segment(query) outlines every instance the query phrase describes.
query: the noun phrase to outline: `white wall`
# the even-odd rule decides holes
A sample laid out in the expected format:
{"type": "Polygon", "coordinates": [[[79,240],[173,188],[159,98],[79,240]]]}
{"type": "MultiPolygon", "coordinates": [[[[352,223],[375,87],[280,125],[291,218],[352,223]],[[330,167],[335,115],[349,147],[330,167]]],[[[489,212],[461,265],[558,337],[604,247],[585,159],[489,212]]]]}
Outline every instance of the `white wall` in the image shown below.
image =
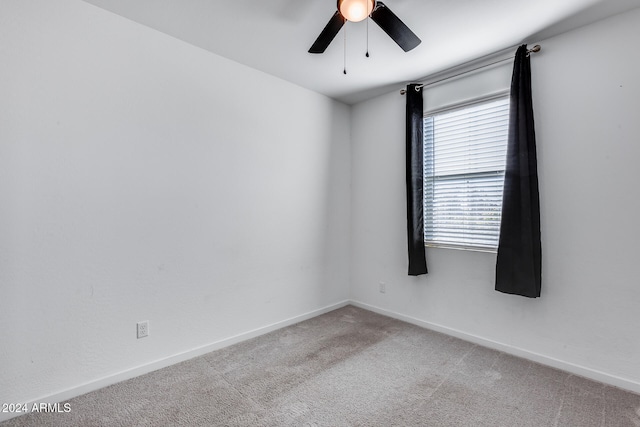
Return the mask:
{"type": "Polygon", "coordinates": [[[0,262],[0,402],[23,402],[82,388],[82,384],[121,378],[123,372],[269,325],[320,311],[347,300],[349,281],[350,109],[346,105],[222,58],[78,0],[3,0],[0,4],[0,262]],[[137,341],[134,326],[140,320],[150,320],[150,336],[137,341]]]}
{"type": "Polygon", "coordinates": [[[640,158],[640,83],[637,76],[640,63],[637,47],[640,9],[540,42],[543,51],[532,57],[533,89],[539,164],[543,253],[543,282],[541,299],[531,299],[494,292],[495,254],[438,249],[427,249],[429,275],[416,278],[406,276],[406,231],[404,173],[404,98],[395,92],[356,105],[352,111],[352,300],[393,315],[640,392],[640,332],[638,318],[640,303],[640,282],[638,270],[640,231],[638,224],[640,168],[637,163],[640,158]],[[386,282],[386,293],[378,293],[378,282],[386,282]]]}

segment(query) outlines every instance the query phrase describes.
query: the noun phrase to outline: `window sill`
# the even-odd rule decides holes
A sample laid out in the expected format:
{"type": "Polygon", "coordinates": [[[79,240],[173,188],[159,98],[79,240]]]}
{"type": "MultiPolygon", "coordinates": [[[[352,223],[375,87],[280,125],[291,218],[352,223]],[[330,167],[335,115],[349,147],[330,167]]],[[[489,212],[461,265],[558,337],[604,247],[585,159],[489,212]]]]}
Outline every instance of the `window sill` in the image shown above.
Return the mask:
{"type": "Polygon", "coordinates": [[[468,251],[475,252],[492,253],[497,254],[497,248],[492,248],[473,246],[458,245],[448,244],[443,244],[429,243],[425,242],[425,247],[430,248],[447,249],[468,251]]]}

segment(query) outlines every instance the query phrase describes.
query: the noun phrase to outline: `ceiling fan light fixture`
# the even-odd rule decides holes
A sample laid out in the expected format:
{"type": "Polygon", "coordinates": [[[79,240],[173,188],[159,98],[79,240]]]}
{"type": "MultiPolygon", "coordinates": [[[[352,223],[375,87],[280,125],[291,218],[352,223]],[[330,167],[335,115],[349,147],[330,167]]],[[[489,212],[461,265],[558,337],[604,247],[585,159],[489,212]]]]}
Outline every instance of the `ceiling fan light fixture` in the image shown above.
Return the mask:
{"type": "Polygon", "coordinates": [[[338,0],[338,9],[345,19],[352,22],[359,22],[367,18],[373,11],[375,0],[338,0]]]}

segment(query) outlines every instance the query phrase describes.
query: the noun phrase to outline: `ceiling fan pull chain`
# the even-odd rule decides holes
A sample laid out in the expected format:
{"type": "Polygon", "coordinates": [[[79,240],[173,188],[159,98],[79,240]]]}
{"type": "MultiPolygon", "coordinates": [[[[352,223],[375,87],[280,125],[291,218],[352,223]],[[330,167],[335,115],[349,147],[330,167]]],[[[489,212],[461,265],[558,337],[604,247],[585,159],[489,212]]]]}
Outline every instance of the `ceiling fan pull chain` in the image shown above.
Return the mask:
{"type": "Polygon", "coordinates": [[[368,58],[370,57],[369,52],[369,25],[370,15],[369,15],[366,20],[366,55],[364,55],[368,58]]]}
{"type": "Polygon", "coordinates": [[[343,74],[347,74],[346,66],[347,50],[347,26],[344,26],[344,48],[343,67],[343,74]]]}

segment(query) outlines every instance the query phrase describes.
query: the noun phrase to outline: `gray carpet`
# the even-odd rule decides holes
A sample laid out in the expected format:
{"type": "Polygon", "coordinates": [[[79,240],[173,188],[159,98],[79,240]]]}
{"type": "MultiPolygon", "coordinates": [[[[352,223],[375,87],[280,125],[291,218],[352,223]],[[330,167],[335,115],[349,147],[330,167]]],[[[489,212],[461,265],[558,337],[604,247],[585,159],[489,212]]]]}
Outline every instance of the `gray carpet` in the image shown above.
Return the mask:
{"type": "Polygon", "coordinates": [[[20,426],[431,426],[532,426],[599,426],[640,426],[640,396],[357,308],[347,307],[242,343],[69,400],[71,413],[29,414],[2,423],[1,427],[20,426]]]}

